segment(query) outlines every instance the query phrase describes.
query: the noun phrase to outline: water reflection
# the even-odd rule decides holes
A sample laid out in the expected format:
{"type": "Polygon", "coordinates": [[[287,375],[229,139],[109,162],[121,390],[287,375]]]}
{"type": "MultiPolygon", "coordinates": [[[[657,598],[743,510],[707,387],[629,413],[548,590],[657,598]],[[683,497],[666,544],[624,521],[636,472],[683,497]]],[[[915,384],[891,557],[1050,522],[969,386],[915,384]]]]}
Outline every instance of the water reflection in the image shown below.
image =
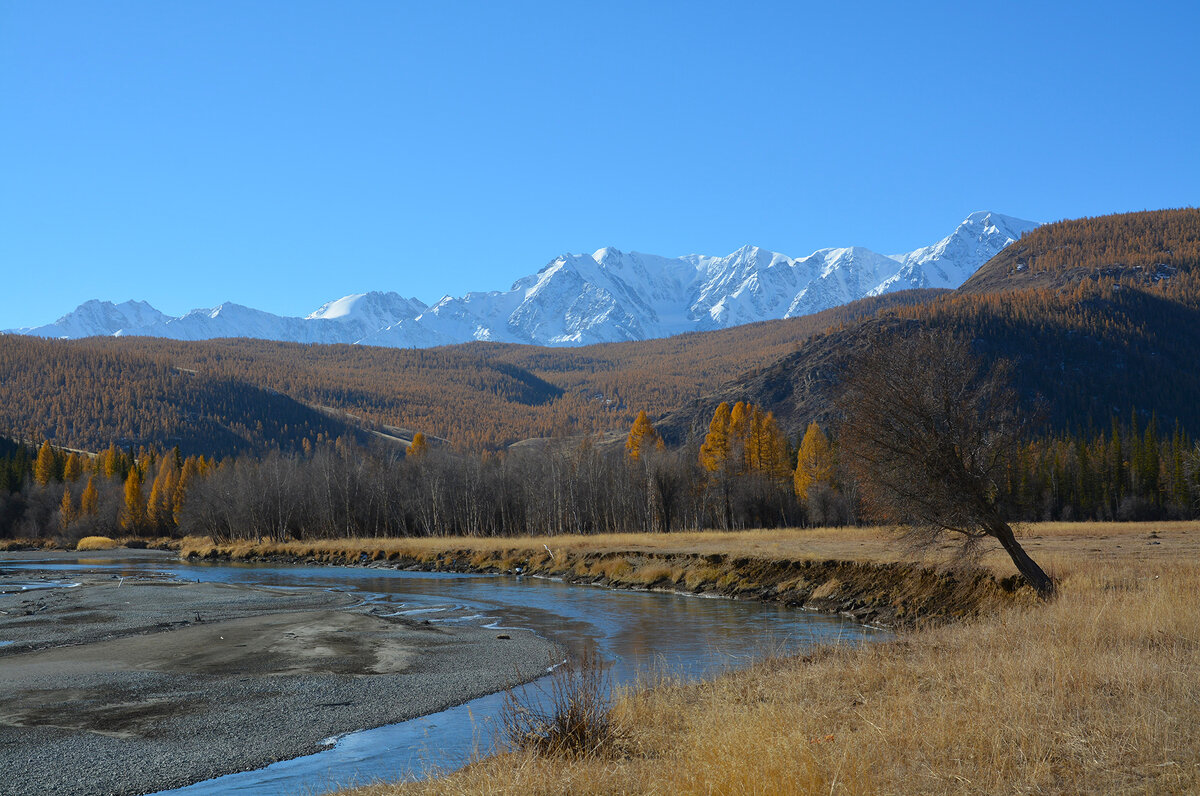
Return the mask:
{"type": "MultiPolygon", "coordinates": [[[[116,562],[99,560],[69,564],[27,562],[5,564],[7,569],[89,569],[124,575],[155,573],[191,580],[290,588],[324,588],[351,592],[392,612],[413,613],[434,622],[472,622],[491,626],[529,628],[575,652],[595,647],[609,664],[614,683],[629,683],[652,668],[687,677],[700,677],[746,662],[766,652],[792,650],[820,642],[854,643],[883,634],[843,620],[755,602],[574,586],[541,578],[428,573],[366,568],[164,562],[159,558],[116,562]]],[[[432,769],[453,769],[467,762],[474,750],[491,748],[501,697],[494,694],[430,716],[345,736],[329,749],[312,755],[162,793],[195,795],[232,793],[305,793],[372,779],[417,776],[432,769]]]]}

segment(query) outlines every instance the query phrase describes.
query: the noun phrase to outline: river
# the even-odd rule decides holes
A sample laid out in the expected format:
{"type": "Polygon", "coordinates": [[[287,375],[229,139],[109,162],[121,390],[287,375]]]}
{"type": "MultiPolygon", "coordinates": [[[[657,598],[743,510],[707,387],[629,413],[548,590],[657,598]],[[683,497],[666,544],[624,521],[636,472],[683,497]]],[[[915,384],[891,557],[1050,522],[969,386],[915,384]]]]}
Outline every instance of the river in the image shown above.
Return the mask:
{"type": "MultiPolygon", "coordinates": [[[[885,633],[834,617],[757,602],[568,585],[558,581],[524,577],[413,572],[371,567],[198,564],[150,559],[123,559],[118,562],[98,556],[68,564],[29,561],[5,565],[7,569],[100,570],[122,575],[161,573],[189,580],[345,591],[393,612],[441,623],[469,622],[496,628],[526,627],[572,651],[597,650],[608,664],[610,679],[617,684],[634,683],[640,675],[658,672],[690,678],[710,676],[772,652],[792,651],[819,643],[854,643],[885,637],[885,633]]],[[[309,793],[380,779],[412,778],[463,766],[474,753],[491,749],[503,695],[496,694],[418,719],[330,739],[329,748],[318,753],[160,793],[199,796],[214,794],[309,793]]]]}

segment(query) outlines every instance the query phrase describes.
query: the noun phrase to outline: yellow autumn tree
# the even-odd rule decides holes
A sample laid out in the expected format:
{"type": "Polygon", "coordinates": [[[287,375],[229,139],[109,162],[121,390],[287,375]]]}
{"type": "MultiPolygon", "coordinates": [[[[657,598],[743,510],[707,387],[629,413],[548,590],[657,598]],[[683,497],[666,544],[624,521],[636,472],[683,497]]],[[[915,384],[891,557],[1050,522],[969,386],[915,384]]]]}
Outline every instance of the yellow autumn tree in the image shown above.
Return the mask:
{"type": "Polygon", "coordinates": [[[654,449],[662,449],[663,443],[644,410],[639,412],[632,426],[625,445],[628,457],[633,461],[638,461],[643,450],[654,449]]]}
{"type": "Polygon", "coordinates": [[[69,487],[64,489],[62,500],[60,504],[60,520],[62,531],[64,532],[68,531],[71,525],[76,518],[71,492],[69,487]]]}
{"type": "Polygon", "coordinates": [[[834,456],[831,444],[816,422],[811,422],[808,427],[800,445],[794,479],[795,493],[800,500],[806,500],[811,487],[831,484],[834,472],[834,456]]]}
{"type": "Polygon", "coordinates": [[[731,463],[736,462],[740,471],[748,468],[748,443],[750,435],[752,419],[752,410],[751,406],[739,400],[731,409],[728,434],[730,449],[731,463]]]}
{"type": "Polygon", "coordinates": [[[83,470],[81,457],[76,453],[72,452],[67,458],[64,467],[63,478],[65,482],[72,483],[79,479],[83,470]]]}
{"type": "Polygon", "coordinates": [[[413,437],[412,441],[406,452],[406,457],[420,458],[426,455],[429,449],[429,445],[425,435],[421,432],[416,432],[413,437]]]}
{"type": "Polygon", "coordinates": [[[124,504],[121,516],[121,527],[129,533],[138,534],[144,529],[146,522],[146,504],[142,492],[142,479],[136,466],[131,468],[125,482],[124,495],[124,504]]]}
{"type": "Polygon", "coordinates": [[[122,455],[114,444],[100,455],[99,471],[103,474],[105,478],[112,479],[118,476],[122,467],[122,455]]]}
{"type": "Polygon", "coordinates": [[[729,430],[731,411],[729,403],[723,402],[714,411],[705,440],[701,446],[699,456],[701,465],[710,473],[724,468],[727,464],[731,455],[729,436],[729,430]]]}
{"type": "Polygon", "coordinates": [[[750,413],[751,418],[748,438],[746,444],[746,462],[748,470],[760,473],[777,480],[786,482],[790,472],[787,439],[780,429],[772,412],[764,412],[759,406],[752,406],[750,413]]]}
{"type": "Polygon", "coordinates": [[[55,455],[48,441],[45,441],[40,448],[34,464],[34,479],[38,485],[45,486],[54,478],[56,467],[55,455]]]}
{"type": "Polygon", "coordinates": [[[147,506],[147,517],[152,528],[159,532],[169,532],[174,525],[174,497],[178,475],[174,457],[167,456],[161,459],[156,476],[152,484],[147,506]]]}
{"type": "Polygon", "coordinates": [[[94,476],[90,476],[80,499],[80,516],[95,516],[98,512],[98,492],[95,486],[94,480],[94,476]]]}
{"type": "Polygon", "coordinates": [[[172,512],[174,523],[179,526],[188,491],[194,480],[202,474],[203,458],[189,457],[184,462],[174,486],[172,497],[172,512]]]}

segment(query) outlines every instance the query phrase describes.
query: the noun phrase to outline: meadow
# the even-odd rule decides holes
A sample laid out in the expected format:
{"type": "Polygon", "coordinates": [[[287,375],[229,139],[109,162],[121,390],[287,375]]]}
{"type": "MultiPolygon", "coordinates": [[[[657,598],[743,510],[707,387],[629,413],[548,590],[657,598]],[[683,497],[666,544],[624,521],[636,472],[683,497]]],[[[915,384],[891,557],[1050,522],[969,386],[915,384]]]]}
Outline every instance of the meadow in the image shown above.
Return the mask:
{"type": "MultiPolygon", "coordinates": [[[[774,657],[703,683],[661,680],[619,693],[611,712],[617,739],[595,755],[569,756],[501,751],[447,776],[418,783],[377,785],[343,792],[342,796],[483,793],[641,793],[656,794],[763,793],[1190,793],[1200,791],[1200,724],[1200,524],[1196,523],[1045,524],[1026,527],[1023,541],[1059,580],[1060,594],[1053,602],[1018,601],[977,617],[900,633],[894,641],[857,648],[825,647],[799,657],[774,657]]],[[[651,549],[890,560],[898,554],[887,533],[875,528],[561,539],[543,542],[610,550],[638,545],[651,549]]],[[[1006,575],[1005,561],[988,551],[981,563],[1006,575]]]]}

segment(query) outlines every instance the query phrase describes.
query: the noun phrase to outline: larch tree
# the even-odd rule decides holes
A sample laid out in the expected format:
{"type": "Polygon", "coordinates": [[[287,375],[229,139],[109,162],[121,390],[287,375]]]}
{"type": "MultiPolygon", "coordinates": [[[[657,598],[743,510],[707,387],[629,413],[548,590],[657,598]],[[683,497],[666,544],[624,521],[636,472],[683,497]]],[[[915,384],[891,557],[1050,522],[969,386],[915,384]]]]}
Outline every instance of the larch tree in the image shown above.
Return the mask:
{"type": "Polygon", "coordinates": [[[142,479],[137,467],[135,466],[130,468],[124,487],[124,503],[120,523],[122,528],[128,532],[134,534],[140,533],[144,528],[146,523],[146,503],[143,496],[142,479]]]}
{"type": "Polygon", "coordinates": [[[79,479],[83,470],[81,457],[76,453],[72,452],[67,458],[64,466],[63,477],[66,482],[72,483],[79,479]]]}
{"type": "Polygon", "coordinates": [[[39,486],[44,486],[54,479],[56,471],[56,456],[48,441],[44,441],[40,448],[35,462],[33,472],[35,481],[39,486]]]}
{"type": "Polygon", "coordinates": [[[661,439],[644,410],[639,412],[632,426],[625,444],[627,455],[631,461],[639,461],[644,450],[660,449],[664,446],[661,439]]]}
{"type": "Polygon", "coordinates": [[[729,435],[729,430],[731,410],[728,403],[722,402],[716,409],[710,422],[707,434],[701,447],[699,456],[701,465],[710,473],[724,469],[727,465],[731,455],[729,435]]]}
{"type": "Polygon", "coordinates": [[[86,487],[81,495],[80,502],[80,516],[95,516],[98,512],[98,491],[94,483],[95,477],[89,476],[86,487]]]}
{"type": "Polygon", "coordinates": [[[731,463],[736,462],[739,469],[743,470],[749,467],[748,456],[749,452],[748,445],[751,430],[752,414],[751,407],[744,402],[738,400],[731,409],[728,430],[731,463]]]}
{"type": "Polygon", "coordinates": [[[60,522],[63,533],[67,532],[76,518],[76,514],[74,508],[73,500],[69,486],[64,489],[60,505],[60,522]]]}
{"type": "Polygon", "coordinates": [[[799,449],[796,469],[794,476],[794,488],[796,496],[802,501],[806,501],[812,488],[832,483],[835,464],[832,445],[815,420],[807,428],[799,449]]]}
{"type": "Polygon", "coordinates": [[[189,488],[202,471],[202,460],[190,456],[185,459],[175,484],[172,496],[172,512],[174,521],[176,525],[180,523],[189,488]]]}
{"type": "Polygon", "coordinates": [[[174,511],[173,500],[176,487],[177,475],[174,458],[169,456],[161,458],[156,476],[152,484],[147,506],[147,517],[150,525],[158,532],[168,532],[174,524],[174,511]]]}
{"type": "Polygon", "coordinates": [[[100,470],[106,479],[115,479],[120,475],[122,467],[122,455],[114,443],[100,455],[100,470]]]}
{"type": "Polygon", "coordinates": [[[427,454],[429,449],[429,445],[425,435],[421,432],[416,432],[406,452],[406,457],[411,457],[415,459],[419,459],[427,454]]]}
{"type": "Polygon", "coordinates": [[[765,412],[755,404],[750,407],[750,432],[746,447],[748,469],[753,472],[757,472],[777,481],[786,481],[790,473],[787,439],[780,429],[772,412],[765,412]]]}

